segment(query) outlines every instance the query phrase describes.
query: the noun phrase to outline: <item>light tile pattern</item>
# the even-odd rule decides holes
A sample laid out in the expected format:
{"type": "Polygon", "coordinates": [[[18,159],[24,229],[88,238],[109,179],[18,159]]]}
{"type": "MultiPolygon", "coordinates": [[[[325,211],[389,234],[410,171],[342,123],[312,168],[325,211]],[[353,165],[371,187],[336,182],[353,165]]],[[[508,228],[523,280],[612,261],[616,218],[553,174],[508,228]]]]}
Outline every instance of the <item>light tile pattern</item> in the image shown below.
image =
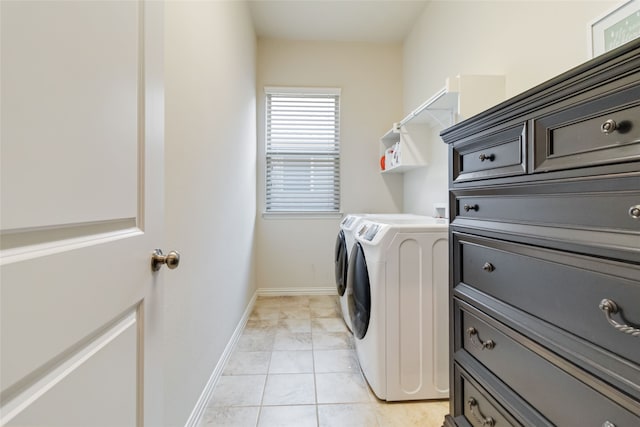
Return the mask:
{"type": "Polygon", "coordinates": [[[353,338],[343,322],[338,298],[334,296],[284,296],[280,297],[259,297],[236,347],[221,376],[198,427],[274,427],[278,426],[313,427],[440,427],[449,408],[447,401],[432,401],[388,403],[377,399],[369,388],[361,372],[354,346],[353,338]]]}

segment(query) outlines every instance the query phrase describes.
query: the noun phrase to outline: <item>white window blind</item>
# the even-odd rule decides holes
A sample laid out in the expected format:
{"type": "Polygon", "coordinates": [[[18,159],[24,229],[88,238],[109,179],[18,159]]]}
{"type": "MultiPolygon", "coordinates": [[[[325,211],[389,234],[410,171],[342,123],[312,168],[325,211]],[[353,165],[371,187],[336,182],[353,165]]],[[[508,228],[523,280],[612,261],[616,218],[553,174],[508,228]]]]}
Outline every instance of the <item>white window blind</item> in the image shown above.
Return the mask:
{"type": "Polygon", "coordinates": [[[323,213],[340,212],[340,177],[339,90],[331,89],[323,93],[319,90],[307,91],[302,90],[278,91],[266,89],[266,213],[323,213]]]}

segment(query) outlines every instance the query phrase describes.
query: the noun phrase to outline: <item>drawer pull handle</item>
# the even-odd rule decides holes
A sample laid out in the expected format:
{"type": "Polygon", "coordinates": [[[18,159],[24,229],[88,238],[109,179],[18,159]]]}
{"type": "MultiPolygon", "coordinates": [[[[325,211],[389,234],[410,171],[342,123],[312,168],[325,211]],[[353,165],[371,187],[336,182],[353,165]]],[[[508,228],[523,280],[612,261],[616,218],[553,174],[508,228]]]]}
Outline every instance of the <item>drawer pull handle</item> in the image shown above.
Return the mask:
{"type": "Polygon", "coordinates": [[[491,272],[495,270],[495,268],[491,263],[487,262],[483,265],[482,269],[487,272],[491,272]]]}
{"type": "Polygon", "coordinates": [[[602,427],[616,427],[615,424],[614,424],[607,420],[608,421],[605,421],[602,425],[602,427]]]}
{"type": "Polygon", "coordinates": [[[469,336],[470,341],[473,345],[481,350],[487,349],[490,350],[495,347],[495,343],[493,340],[489,340],[483,341],[479,338],[477,329],[474,327],[469,327],[466,331],[469,336]]]}
{"type": "Polygon", "coordinates": [[[634,337],[640,337],[640,328],[636,328],[628,325],[619,323],[611,318],[611,314],[617,313],[620,311],[617,304],[612,300],[608,299],[604,299],[600,302],[599,307],[604,313],[607,320],[614,328],[623,333],[628,334],[634,337]]]}
{"type": "Polygon", "coordinates": [[[607,134],[607,135],[613,133],[617,128],[618,130],[618,124],[612,119],[608,119],[601,125],[601,129],[602,133],[607,134]]]}
{"type": "Polygon", "coordinates": [[[479,158],[482,163],[483,162],[486,160],[492,161],[495,159],[495,155],[493,154],[491,154],[487,155],[483,153],[479,155],[479,158]]]}
{"type": "Polygon", "coordinates": [[[472,205],[465,204],[463,207],[463,208],[465,212],[470,212],[468,211],[472,210],[477,212],[479,208],[480,207],[476,204],[472,205]]]}
{"type": "Polygon", "coordinates": [[[467,403],[472,415],[480,422],[482,426],[493,427],[495,426],[495,420],[491,417],[484,417],[479,409],[478,403],[475,398],[471,397],[467,401],[467,403]],[[478,407],[477,412],[475,411],[478,407]]]}
{"type": "Polygon", "coordinates": [[[640,205],[634,205],[636,206],[632,206],[629,210],[629,215],[634,219],[639,219],[640,217],[640,205]]]}

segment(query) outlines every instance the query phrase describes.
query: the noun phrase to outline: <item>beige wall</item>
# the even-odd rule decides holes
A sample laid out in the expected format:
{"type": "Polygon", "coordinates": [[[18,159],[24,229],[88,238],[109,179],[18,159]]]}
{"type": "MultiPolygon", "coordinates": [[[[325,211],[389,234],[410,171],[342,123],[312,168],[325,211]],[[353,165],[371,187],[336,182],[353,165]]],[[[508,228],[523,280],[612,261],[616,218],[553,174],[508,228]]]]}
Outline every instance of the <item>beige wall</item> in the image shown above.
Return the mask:
{"type": "Polygon", "coordinates": [[[402,114],[402,49],[400,44],[383,44],[285,41],[281,40],[259,40],[257,68],[258,132],[258,190],[256,240],[256,266],[257,284],[259,288],[280,289],[293,291],[317,288],[331,288],[335,287],[334,278],[333,251],[340,218],[311,219],[289,218],[284,219],[262,218],[264,205],[264,86],[294,86],[337,87],[342,89],[341,100],[341,212],[397,212],[402,209],[403,199],[402,176],[380,176],[379,171],[379,139],[402,114]]]}
{"type": "Polygon", "coordinates": [[[178,249],[183,256],[180,268],[166,273],[166,361],[165,380],[167,425],[184,425],[241,317],[256,287],[285,291],[333,289],[333,247],[340,219],[263,219],[264,139],[264,86],[321,86],[342,88],[342,212],[409,212],[431,214],[431,204],[446,198],[446,150],[434,129],[428,169],[404,175],[381,175],[378,170],[379,138],[397,121],[444,85],[445,77],[458,74],[504,74],[507,78],[507,96],[514,95],[587,59],[587,23],[611,8],[612,2],[430,2],[403,46],[356,43],[324,43],[265,40],[256,43],[246,3],[234,1],[199,2],[169,1],[166,7],[166,192],[167,250],[178,249]]]}
{"type": "Polygon", "coordinates": [[[167,426],[184,426],[255,291],[253,272],[253,246],[256,205],[256,183],[255,68],[256,40],[245,2],[226,1],[204,2],[171,1],[166,4],[165,76],[166,85],[166,250],[176,249],[182,253],[179,269],[164,272],[166,280],[165,337],[165,412],[167,426]]]}
{"type": "MultiPolygon", "coordinates": [[[[443,86],[447,77],[462,74],[497,74],[506,76],[506,96],[511,97],[588,60],[588,24],[614,7],[620,1],[431,1],[404,42],[404,112],[409,112],[443,86]]],[[[447,199],[447,152],[437,133],[442,129],[434,129],[431,141],[429,167],[405,175],[404,210],[419,213],[432,213],[432,203],[447,199]]]]}

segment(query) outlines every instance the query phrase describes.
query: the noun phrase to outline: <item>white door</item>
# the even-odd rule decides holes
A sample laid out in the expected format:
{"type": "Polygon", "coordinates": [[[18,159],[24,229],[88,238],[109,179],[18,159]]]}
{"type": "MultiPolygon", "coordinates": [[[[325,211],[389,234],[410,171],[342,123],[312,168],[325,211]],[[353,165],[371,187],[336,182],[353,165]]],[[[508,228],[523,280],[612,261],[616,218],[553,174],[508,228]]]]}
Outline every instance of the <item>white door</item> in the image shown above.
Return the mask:
{"type": "Polygon", "coordinates": [[[152,272],[149,264],[152,250],[162,244],[163,172],[163,6],[159,1],[1,0],[1,144],[0,399],[0,426],[120,427],[162,425],[161,351],[162,277],[167,271],[152,272]]]}

